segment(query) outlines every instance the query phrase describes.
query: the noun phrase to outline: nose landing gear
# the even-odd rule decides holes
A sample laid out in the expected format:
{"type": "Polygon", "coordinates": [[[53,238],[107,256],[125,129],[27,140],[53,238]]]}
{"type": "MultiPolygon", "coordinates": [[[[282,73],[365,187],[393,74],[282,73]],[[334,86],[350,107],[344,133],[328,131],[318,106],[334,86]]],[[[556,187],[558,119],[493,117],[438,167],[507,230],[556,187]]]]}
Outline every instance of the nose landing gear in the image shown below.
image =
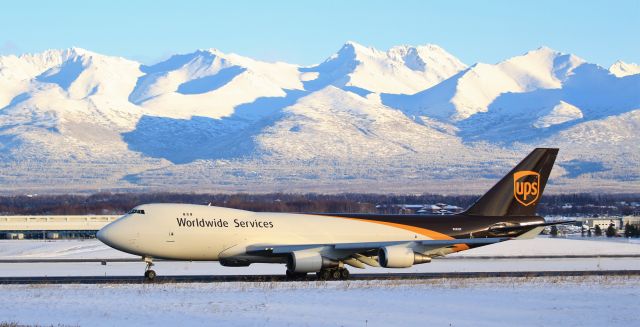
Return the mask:
{"type": "Polygon", "coordinates": [[[146,263],[146,267],[145,271],[144,276],[147,281],[153,281],[155,278],[157,276],[155,271],[150,268],[154,265],[152,261],[153,259],[150,257],[143,257],[144,262],[146,263]]]}

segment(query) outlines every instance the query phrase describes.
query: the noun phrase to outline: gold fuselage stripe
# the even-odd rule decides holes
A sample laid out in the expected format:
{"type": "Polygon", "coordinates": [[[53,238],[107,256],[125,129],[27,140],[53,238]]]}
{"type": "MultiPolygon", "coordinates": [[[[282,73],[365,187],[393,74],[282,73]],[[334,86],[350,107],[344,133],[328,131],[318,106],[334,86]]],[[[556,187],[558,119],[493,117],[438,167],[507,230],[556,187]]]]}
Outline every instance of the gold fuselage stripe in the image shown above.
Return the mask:
{"type": "MultiPolygon", "coordinates": [[[[365,219],[357,218],[334,216],[327,216],[330,217],[345,219],[349,219],[359,221],[384,225],[392,227],[406,230],[414,232],[414,233],[429,237],[430,239],[437,240],[453,240],[454,238],[448,235],[442,233],[427,229],[419,227],[397,223],[365,219]]],[[[464,240],[461,240],[461,243],[453,246],[454,253],[455,252],[471,249],[468,245],[464,244],[464,240]]]]}

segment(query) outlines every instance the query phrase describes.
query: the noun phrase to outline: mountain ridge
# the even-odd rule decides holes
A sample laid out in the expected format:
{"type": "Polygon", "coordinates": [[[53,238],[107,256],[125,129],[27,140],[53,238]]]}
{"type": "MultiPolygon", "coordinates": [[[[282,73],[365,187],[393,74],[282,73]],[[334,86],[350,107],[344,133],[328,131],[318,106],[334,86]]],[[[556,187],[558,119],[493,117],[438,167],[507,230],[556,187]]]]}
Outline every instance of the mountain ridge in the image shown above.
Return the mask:
{"type": "Polygon", "coordinates": [[[382,51],[350,41],[320,64],[308,66],[265,62],[213,49],[203,49],[146,65],[124,58],[107,56],[79,48],[46,51],[40,54],[0,57],[0,166],[6,173],[0,177],[0,184],[8,191],[39,189],[44,191],[131,190],[322,191],[453,192],[461,182],[467,187],[460,194],[481,190],[535,146],[561,147],[551,190],[575,191],[594,189],[605,192],[640,191],[640,156],[632,150],[640,140],[632,128],[639,125],[640,93],[640,74],[617,75],[613,66],[609,69],[591,64],[576,56],[541,47],[495,64],[478,63],[468,66],[437,45],[398,46],[382,51]]]}

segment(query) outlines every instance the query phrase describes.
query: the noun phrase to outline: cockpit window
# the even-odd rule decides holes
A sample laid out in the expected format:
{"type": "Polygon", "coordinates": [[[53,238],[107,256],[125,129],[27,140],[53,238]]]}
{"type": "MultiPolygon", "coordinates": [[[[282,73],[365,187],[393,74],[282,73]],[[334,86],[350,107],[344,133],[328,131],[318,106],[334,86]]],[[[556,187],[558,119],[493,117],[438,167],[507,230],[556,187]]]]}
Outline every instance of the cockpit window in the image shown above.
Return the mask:
{"type": "Polygon", "coordinates": [[[133,209],[126,213],[129,214],[145,214],[145,211],[143,210],[137,209],[133,209]]]}

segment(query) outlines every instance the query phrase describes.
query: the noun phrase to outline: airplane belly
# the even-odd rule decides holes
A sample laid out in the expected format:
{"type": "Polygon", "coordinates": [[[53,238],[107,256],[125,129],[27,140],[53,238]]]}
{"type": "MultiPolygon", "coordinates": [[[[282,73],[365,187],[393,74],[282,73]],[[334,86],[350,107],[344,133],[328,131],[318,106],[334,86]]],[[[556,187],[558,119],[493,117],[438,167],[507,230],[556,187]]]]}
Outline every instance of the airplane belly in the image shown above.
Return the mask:
{"type": "Polygon", "coordinates": [[[139,245],[148,245],[138,250],[146,255],[157,258],[181,260],[211,261],[218,260],[218,255],[224,248],[224,238],[217,233],[197,232],[184,233],[175,232],[172,237],[161,238],[153,242],[138,242],[139,245]]]}

